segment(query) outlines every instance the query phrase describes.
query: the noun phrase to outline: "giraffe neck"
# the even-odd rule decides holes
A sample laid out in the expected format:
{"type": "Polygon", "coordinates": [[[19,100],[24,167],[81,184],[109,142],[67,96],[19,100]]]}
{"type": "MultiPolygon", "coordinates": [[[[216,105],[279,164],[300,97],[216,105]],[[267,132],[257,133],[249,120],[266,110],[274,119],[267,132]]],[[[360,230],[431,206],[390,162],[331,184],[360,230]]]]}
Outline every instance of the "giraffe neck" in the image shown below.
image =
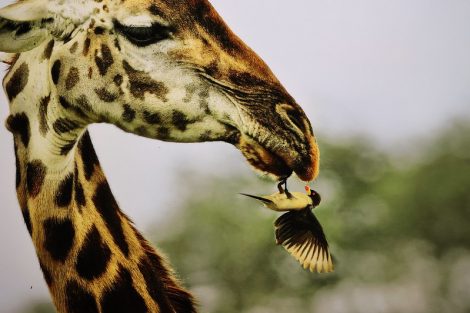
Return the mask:
{"type": "Polygon", "coordinates": [[[46,88],[41,88],[40,81],[30,81],[42,65],[31,67],[20,57],[4,80],[9,101],[11,114],[7,120],[7,126],[14,134],[17,174],[17,193],[22,212],[37,253],[40,265],[58,312],[76,313],[113,312],[195,312],[191,296],[181,288],[163,260],[134,227],[131,221],[120,211],[102,171],[86,128],[86,119],[55,113],[63,111],[64,104],[46,88]]]}

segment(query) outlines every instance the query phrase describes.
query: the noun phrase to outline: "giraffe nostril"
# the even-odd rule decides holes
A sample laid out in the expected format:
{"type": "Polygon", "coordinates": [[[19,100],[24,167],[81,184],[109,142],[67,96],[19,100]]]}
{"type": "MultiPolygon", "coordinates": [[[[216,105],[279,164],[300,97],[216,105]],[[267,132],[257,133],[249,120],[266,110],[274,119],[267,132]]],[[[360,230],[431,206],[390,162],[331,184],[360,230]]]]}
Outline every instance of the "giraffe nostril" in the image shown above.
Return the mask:
{"type": "Polygon", "coordinates": [[[300,131],[305,132],[306,130],[304,119],[301,113],[296,110],[292,109],[286,109],[286,116],[290,122],[300,130],[300,131]]]}

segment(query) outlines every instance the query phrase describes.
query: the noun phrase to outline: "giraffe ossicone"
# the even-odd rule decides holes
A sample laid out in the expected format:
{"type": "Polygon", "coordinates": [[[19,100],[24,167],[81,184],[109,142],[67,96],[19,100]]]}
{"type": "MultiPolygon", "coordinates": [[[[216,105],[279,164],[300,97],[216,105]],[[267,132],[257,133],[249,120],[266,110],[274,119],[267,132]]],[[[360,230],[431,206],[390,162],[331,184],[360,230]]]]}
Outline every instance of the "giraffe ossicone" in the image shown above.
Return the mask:
{"type": "Polygon", "coordinates": [[[184,290],[162,258],[147,242],[119,208],[101,169],[87,130],[88,125],[94,123],[111,123],[125,131],[150,138],[175,142],[225,141],[239,149],[253,168],[275,178],[283,178],[294,172],[305,182],[314,179],[318,175],[319,153],[310,123],[301,108],[283,87],[265,63],[228,28],[207,0],[146,0],[25,0],[0,9],[0,51],[16,54],[2,83],[11,107],[5,126],[14,134],[17,173],[16,182],[19,203],[53,299],[59,312],[195,312],[191,295],[184,290]]]}

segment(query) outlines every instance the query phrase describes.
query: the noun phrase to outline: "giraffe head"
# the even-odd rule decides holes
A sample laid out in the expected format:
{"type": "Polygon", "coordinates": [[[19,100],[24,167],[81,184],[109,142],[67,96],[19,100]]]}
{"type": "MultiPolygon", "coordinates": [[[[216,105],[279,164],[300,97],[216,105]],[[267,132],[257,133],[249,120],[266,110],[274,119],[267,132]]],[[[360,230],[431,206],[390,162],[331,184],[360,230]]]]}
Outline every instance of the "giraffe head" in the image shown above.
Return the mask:
{"type": "MultiPolygon", "coordinates": [[[[279,178],[287,176],[294,172],[303,180],[312,180],[318,175],[319,153],[310,123],[302,109],[286,91],[265,63],[230,30],[207,0],[79,0],[24,0],[0,10],[0,51],[30,54],[31,66],[42,63],[44,72],[40,84],[47,84],[50,98],[60,104],[54,111],[54,116],[72,120],[74,126],[100,122],[112,123],[126,131],[161,140],[179,142],[223,141],[236,145],[254,168],[279,178]]],[[[14,73],[3,82],[11,102],[16,96],[18,88],[11,84],[14,73]]],[[[70,131],[69,127],[58,127],[58,131],[70,131]]]]}

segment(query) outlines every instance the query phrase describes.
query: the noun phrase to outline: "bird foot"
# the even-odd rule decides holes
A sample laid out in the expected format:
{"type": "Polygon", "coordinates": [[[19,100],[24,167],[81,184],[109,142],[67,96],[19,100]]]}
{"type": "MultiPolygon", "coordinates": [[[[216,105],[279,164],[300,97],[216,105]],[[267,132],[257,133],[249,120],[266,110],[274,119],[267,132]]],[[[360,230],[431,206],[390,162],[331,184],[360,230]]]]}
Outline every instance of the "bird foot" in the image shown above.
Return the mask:
{"type": "Polygon", "coordinates": [[[281,180],[277,186],[279,193],[283,194],[285,193],[287,198],[290,199],[294,196],[288,191],[287,186],[287,180],[288,178],[286,177],[281,180]],[[284,184],[284,189],[283,187],[284,184]]]}

